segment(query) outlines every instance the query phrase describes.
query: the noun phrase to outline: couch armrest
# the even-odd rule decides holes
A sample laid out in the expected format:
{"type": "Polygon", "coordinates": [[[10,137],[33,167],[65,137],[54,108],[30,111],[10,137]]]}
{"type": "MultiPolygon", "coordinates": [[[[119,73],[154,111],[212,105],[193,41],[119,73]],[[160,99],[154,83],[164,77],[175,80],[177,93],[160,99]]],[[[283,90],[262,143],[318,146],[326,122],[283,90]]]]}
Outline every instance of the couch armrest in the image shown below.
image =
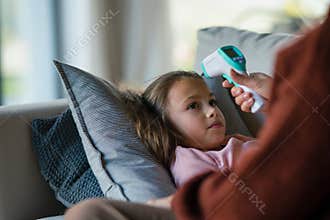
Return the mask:
{"type": "Polygon", "coordinates": [[[9,219],[13,220],[24,219],[34,219],[46,216],[61,214],[65,208],[56,200],[53,193],[41,175],[39,171],[38,163],[32,147],[31,138],[31,131],[30,122],[35,118],[51,117],[60,113],[67,108],[66,100],[56,100],[56,101],[34,104],[30,104],[6,106],[0,107],[0,219],[9,219]]]}

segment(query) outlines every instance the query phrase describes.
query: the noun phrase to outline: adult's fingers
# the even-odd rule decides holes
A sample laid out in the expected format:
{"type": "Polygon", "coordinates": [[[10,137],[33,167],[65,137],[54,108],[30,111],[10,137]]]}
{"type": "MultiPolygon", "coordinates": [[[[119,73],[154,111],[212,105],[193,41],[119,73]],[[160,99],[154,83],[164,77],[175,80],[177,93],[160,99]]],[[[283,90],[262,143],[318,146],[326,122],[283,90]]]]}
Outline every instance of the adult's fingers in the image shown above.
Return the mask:
{"type": "Polygon", "coordinates": [[[248,101],[251,97],[252,99],[252,94],[248,92],[243,92],[245,93],[242,93],[236,96],[235,99],[236,104],[241,105],[243,105],[241,104],[245,101],[248,101]]]}
{"type": "Polygon", "coordinates": [[[238,87],[234,87],[231,89],[231,93],[233,97],[236,97],[240,95],[244,92],[242,88],[238,87]]]}
{"type": "Polygon", "coordinates": [[[236,97],[235,98],[235,103],[240,106],[242,105],[242,104],[245,100],[245,99],[242,94],[236,97]]]}
{"type": "Polygon", "coordinates": [[[229,83],[228,80],[224,80],[222,83],[222,86],[226,88],[230,88],[233,87],[233,84],[229,83]]]}
{"type": "Polygon", "coordinates": [[[230,74],[231,77],[236,83],[247,86],[247,87],[251,87],[251,79],[248,75],[244,74],[240,74],[235,71],[236,70],[231,69],[230,74]]]}
{"type": "Polygon", "coordinates": [[[254,103],[254,99],[252,98],[248,99],[247,101],[243,101],[242,105],[241,106],[241,110],[244,112],[251,112],[251,108],[254,103]]]}

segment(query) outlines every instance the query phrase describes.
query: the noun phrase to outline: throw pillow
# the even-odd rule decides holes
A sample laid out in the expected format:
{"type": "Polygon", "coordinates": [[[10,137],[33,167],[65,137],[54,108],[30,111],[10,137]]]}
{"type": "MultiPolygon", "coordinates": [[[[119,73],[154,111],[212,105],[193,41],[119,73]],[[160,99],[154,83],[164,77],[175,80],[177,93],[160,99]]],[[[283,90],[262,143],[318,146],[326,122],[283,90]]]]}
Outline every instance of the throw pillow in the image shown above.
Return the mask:
{"type": "Polygon", "coordinates": [[[128,201],[143,202],[153,198],[165,197],[175,192],[175,186],[169,173],[159,162],[157,162],[138,137],[132,123],[128,118],[123,104],[120,99],[121,93],[113,84],[75,67],[55,61],[55,64],[68,94],[69,104],[71,110],[81,138],[89,163],[96,177],[105,196],[109,198],[128,201]]]}
{"type": "Polygon", "coordinates": [[[32,141],[38,160],[42,176],[43,176],[55,193],[57,199],[68,208],[84,199],[104,196],[94,175],[88,163],[83,147],[82,143],[72,117],[70,109],[69,109],[57,117],[46,119],[36,119],[32,121],[32,141]]]}

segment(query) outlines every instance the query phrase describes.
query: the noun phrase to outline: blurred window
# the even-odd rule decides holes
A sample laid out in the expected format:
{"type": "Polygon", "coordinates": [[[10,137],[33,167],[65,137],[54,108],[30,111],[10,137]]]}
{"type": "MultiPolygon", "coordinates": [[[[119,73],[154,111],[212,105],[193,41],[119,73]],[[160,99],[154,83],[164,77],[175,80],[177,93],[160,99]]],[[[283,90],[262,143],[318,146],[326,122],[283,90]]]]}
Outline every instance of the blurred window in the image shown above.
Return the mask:
{"type": "Polygon", "coordinates": [[[177,68],[184,69],[193,69],[195,51],[197,44],[196,34],[198,29],[211,26],[229,26],[259,32],[281,32],[294,33],[307,26],[309,26],[320,20],[326,13],[329,4],[329,0],[274,0],[270,1],[260,0],[253,0],[249,1],[243,0],[206,0],[202,1],[198,0],[179,0],[181,1],[170,0],[170,15],[173,32],[173,58],[172,62],[177,68]]]}
{"type": "Polygon", "coordinates": [[[54,71],[52,61],[56,54],[55,23],[55,9],[54,5],[56,1],[50,0],[1,0],[0,3],[0,42],[1,66],[0,64],[1,84],[1,104],[13,104],[31,102],[37,102],[49,100],[57,98],[57,76],[54,71]]]}

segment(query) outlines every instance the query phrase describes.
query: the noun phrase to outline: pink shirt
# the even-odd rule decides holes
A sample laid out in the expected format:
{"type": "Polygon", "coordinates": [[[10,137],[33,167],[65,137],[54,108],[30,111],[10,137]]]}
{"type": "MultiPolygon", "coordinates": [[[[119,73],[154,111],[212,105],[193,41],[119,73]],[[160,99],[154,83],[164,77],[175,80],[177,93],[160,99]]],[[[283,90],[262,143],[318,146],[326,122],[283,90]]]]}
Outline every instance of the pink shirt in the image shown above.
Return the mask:
{"type": "Polygon", "coordinates": [[[253,140],[244,142],[234,137],[231,137],[224,148],[220,150],[206,151],[202,151],[198,149],[192,148],[185,148],[181,146],[176,146],[175,156],[175,160],[171,166],[171,171],[175,181],[177,187],[181,186],[190,179],[195,176],[202,173],[213,170],[218,171],[224,168],[230,168],[233,166],[233,162],[240,153],[242,151],[246,148],[255,145],[256,140],[253,140]]]}

